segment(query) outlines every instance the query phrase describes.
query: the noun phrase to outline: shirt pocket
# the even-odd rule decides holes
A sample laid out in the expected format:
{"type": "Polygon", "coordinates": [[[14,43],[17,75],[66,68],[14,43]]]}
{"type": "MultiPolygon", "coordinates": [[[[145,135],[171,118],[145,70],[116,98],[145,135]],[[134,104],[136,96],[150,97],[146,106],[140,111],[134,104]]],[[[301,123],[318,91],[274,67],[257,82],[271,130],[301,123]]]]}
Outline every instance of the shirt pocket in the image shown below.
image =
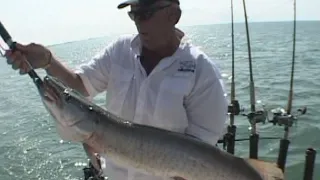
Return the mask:
{"type": "Polygon", "coordinates": [[[164,78],[161,83],[156,101],[156,104],[154,113],[154,117],[156,126],[162,128],[178,132],[183,132],[188,125],[188,121],[186,111],[184,107],[184,97],[187,95],[190,84],[190,77],[185,75],[172,75],[164,78]]]}
{"type": "Polygon", "coordinates": [[[126,69],[119,65],[115,64],[113,64],[111,69],[110,72],[110,77],[108,85],[107,94],[107,109],[114,113],[118,114],[119,116],[122,110],[123,104],[129,89],[131,85],[132,79],[134,74],[133,71],[126,69]]]}

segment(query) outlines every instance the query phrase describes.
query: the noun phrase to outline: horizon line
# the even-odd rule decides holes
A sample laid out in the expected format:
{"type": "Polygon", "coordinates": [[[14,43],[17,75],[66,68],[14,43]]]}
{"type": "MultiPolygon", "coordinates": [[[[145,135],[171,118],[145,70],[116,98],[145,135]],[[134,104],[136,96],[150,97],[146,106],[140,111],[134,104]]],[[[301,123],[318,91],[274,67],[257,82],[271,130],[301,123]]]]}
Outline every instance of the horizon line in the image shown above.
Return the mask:
{"type": "MultiPolygon", "coordinates": [[[[96,36],[88,38],[86,38],[75,40],[67,41],[59,43],[49,44],[45,46],[49,47],[52,47],[60,45],[68,44],[77,42],[82,41],[84,41],[96,39],[107,37],[117,34],[113,32],[108,35],[96,36]]],[[[217,23],[206,23],[202,24],[186,25],[181,25],[179,28],[187,27],[202,26],[218,25],[222,25],[231,24],[231,22],[221,22],[217,23]]],[[[248,22],[248,24],[261,23],[280,23],[289,22],[293,22],[293,20],[279,20],[277,21],[254,21],[248,22]]],[[[296,20],[296,22],[319,22],[320,24],[320,20],[296,20]]],[[[243,24],[246,22],[242,21],[237,21],[233,23],[236,24],[243,24]]],[[[123,34],[128,34],[126,33],[121,33],[118,35],[123,34]]]]}

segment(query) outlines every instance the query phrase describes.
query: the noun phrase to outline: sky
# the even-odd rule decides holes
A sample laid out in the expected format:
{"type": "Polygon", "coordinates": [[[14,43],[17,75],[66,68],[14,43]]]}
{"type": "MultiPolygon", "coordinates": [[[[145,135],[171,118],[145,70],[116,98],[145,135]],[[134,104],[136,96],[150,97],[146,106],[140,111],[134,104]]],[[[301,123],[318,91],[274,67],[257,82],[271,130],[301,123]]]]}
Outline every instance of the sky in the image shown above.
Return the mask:
{"type": "MultiPolygon", "coordinates": [[[[0,20],[5,26],[15,41],[26,43],[34,42],[48,45],[109,35],[112,34],[129,33],[136,32],[134,24],[129,18],[127,14],[129,8],[120,10],[115,7],[122,1],[120,0],[27,0],[0,0],[0,20]]],[[[231,9],[230,0],[180,0],[181,6],[183,13],[178,26],[185,26],[205,24],[211,24],[230,23],[231,9]]],[[[291,21],[293,18],[293,0],[246,0],[246,5],[249,22],[276,21],[291,21]]],[[[320,20],[320,13],[318,9],[320,6],[320,0],[297,0],[297,20],[320,20]]],[[[234,0],[234,22],[244,22],[244,16],[242,0],[234,0]]]]}

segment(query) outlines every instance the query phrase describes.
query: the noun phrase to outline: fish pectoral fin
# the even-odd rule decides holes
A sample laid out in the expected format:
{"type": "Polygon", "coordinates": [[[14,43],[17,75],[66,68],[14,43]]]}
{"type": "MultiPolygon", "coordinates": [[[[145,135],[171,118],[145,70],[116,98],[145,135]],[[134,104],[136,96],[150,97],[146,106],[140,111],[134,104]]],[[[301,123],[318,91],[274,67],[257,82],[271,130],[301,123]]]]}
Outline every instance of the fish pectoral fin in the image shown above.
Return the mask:
{"type": "Polygon", "coordinates": [[[100,171],[101,169],[100,155],[96,153],[97,151],[92,147],[87,144],[83,144],[83,147],[87,155],[90,160],[91,164],[93,165],[96,170],[100,171]]]}
{"type": "Polygon", "coordinates": [[[260,173],[263,178],[263,180],[284,180],[284,174],[282,170],[277,166],[277,164],[264,161],[260,160],[252,159],[246,159],[246,160],[248,163],[249,164],[260,173]]]}

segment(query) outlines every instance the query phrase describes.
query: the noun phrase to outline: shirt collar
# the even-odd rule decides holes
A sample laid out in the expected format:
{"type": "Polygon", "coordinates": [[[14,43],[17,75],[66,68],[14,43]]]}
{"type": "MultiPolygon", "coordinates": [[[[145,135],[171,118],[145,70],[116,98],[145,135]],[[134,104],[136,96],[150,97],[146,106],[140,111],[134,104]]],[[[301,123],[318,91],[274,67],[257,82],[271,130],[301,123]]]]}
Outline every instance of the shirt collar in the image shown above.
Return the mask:
{"type": "Polygon", "coordinates": [[[139,35],[135,35],[135,36],[131,41],[131,49],[133,50],[134,54],[139,55],[140,55],[141,49],[141,41],[139,37],[139,35]]]}
{"type": "MultiPolygon", "coordinates": [[[[136,35],[135,35],[131,41],[130,45],[132,50],[133,50],[134,54],[136,54],[138,57],[141,53],[141,41],[139,37],[139,34],[138,34],[136,35]]],[[[181,36],[181,32],[183,36],[180,42],[180,44],[177,50],[173,55],[173,56],[178,55],[181,50],[185,48],[184,47],[188,44],[189,40],[187,36],[179,29],[177,27],[177,34],[178,32],[181,36]]]]}

